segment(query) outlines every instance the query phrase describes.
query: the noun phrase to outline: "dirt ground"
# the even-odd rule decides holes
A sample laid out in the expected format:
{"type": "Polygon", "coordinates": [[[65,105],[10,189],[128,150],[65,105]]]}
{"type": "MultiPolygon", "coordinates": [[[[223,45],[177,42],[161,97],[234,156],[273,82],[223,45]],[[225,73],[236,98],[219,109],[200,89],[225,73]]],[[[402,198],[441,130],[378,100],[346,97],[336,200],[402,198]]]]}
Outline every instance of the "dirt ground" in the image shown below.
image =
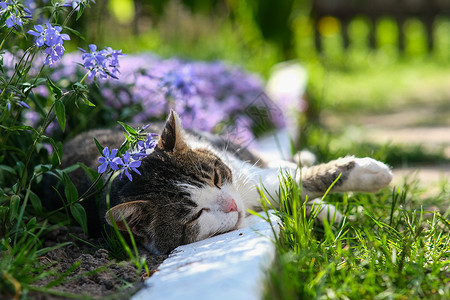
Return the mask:
{"type": "MultiPolygon", "coordinates": [[[[44,237],[44,247],[51,247],[64,242],[72,242],[67,246],[51,251],[39,258],[41,264],[45,266],[45,271],[52,270],[59,274],[69,273],[60,283],[52,287],[52,293],[33,292],[28,295],[28,299],[44,300],[68,299],[72,298],[85,299],[106,297],[110,299],[127,299],[140,288],[141,284],[148,277],[144,269],[138,274],[136,266],[128,260],[119,262],[111,258],[110,253],[102,246],[103,238],[94,239],[86,237],[80,228],[76,227],[69,229],[65,227],[60,227],[44,237]],[[87,241],[90,245],[79,240],[87,241]]],[[[151,275],[168,255],[151,255],[145,249],[139,248],[139,254],[146,257],[147,264],[151,275]]],[[[34,286],[45,287],[57,277],[49,277],[37,282],[34,286]]]]}

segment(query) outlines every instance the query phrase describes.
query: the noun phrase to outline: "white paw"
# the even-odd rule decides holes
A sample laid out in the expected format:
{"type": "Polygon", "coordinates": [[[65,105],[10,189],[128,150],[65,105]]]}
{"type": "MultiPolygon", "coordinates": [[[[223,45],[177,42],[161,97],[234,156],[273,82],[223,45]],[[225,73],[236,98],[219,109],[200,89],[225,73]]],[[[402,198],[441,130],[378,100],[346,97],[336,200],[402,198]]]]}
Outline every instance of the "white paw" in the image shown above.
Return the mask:
{"type": "Polygon", "coordinates": [[[371,192],[375,192],[387,186],[392,181],[393,175],[389,167],[383,163],[371,158],[365,157],[367,158],[355,158],[355,167],[351,172],[349,178],[349,182],[352,187],[352,190],[358,191],[371,192]]]}

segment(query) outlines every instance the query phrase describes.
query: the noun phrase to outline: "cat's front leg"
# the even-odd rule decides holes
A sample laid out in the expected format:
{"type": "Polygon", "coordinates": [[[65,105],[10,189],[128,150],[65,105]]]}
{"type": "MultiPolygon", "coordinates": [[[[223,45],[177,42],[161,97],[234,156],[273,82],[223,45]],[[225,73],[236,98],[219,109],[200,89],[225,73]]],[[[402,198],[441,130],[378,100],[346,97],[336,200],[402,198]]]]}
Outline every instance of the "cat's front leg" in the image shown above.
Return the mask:
{"type": "Polygon", "coordinates": [[[301,179],[303,186],[302,195],[304,197],[314,198],[323,195],[332,184],[335,182],[331,192],[348,192],[352,191],[369,192],[375,192],[387,186],[391,181],[393,176],[391,170],[383,163],[371,158],[356,158],[351,156],[342,158],[327,163],[306,168],[301,169],[301,179]]]}

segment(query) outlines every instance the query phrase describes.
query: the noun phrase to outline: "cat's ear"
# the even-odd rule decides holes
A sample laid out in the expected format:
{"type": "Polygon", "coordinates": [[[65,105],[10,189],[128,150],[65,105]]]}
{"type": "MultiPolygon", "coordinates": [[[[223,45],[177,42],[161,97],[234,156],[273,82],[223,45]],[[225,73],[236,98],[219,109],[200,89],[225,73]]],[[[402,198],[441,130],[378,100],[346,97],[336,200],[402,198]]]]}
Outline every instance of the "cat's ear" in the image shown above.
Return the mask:
{"type": "Polygon", "coordinates": [[[138,225],[146,219],[144,218],[148,218],[147,208],[148,202],[144,201],[134,201],[130,202],[126,202],[113,207],[106,212],[105,217],[108,224],[112,226],[115,224],[120,231],[127,231],[127,224],[130,229],[135,235],[142,236],[143,234],[138,225]]]}
{"type": "Polygon", "coordinates": [[[170,152],[182,152],[186,150],[187,146],[184,140],[184,133],[179,116],[175,111],[171,110],[168,119],[165,124],[165,126],[161,134],[157,147],[157,149],[170,152]]]}

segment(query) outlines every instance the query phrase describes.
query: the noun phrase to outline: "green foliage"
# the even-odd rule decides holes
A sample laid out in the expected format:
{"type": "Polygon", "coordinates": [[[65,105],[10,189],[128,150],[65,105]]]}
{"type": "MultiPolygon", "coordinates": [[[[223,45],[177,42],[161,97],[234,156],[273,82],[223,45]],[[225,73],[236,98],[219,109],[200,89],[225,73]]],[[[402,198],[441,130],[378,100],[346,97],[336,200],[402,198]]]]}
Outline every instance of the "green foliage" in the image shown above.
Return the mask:
{"type": "Polygon", "coordinates": [[[52,250],[68,245],[70,243],[65,243],[59,244],[53,247],[42,247],[40,238],[43,233],[52,229],[45,224],[36,224],[36,217],[27,222],[25,229],[16,229],[15,233],[11,232],[0,240],[0,278],[0,294],[8,298],[19,297],[23,294],[26,294],[33,289],[32,284],[43,278],[55,275],[53,271],[46,270],[46,266],[39,261],[39,258],[52,250]]]}
{"type": "MultiPolygon", "coordinates": [[[[37,291],[67,297],[78,297],[62,292],[57,292],[51,289],[65,280],[68,275],[79,267],[79,263],[75,264],[63,274],[57,274],[39,260],[44,254],[57,248],[66,246],[70,243],[57,244],[53,247],[44,247],[42,235],[56,228],[47,226],[47,220],[55,221],[60,225],[80,225],[87,234],[87,214],[81,203],[86,199],[103,188],[103,178],[95,171],[83,165],[81,167],[92,181],[92,187],[80,196],[69,174],[80,166],[68,166],[63,170],[59,169],[63,156],[61,137],[47,135],[47,128],[56,118],[64,134],[67,123],[74,122],[67,116],[77,108],[82,112],[95,106],[88,99],[88,89],[84,82],[89,72],[80,76],[81,80],[68,87],[59,86],[50,80],[46,74],[51,72],[45,64],[39,65],[39,70],[34,69],[40,48],[24,35],[25,28],[34,28],[25,20],[24,25],[10,30],[4,24],[1,29],[3,38],[0,49],[9,49],[11,53],[17,56],[17,61],[10,69],[4,68],[3,56],[6,52],[0,52],[0,245],[0,298],[25,299],[30,291],[37,291]],[[55,192],[61,199],[63,207],[51,212],[44,208],[42,194],[39,188],[43,181],[55,178],[55,192]],[[25,110],[32,110],[38,113],[41,121],[36,128],[26,125],[25,110]],[[45,99],[34,93],[35,88],[48,86],[50,95],[45,99]],[[36,282],[50,275],[55,279],[45,287],[37,287],[36,282]]],[[[54,26],[60,24],[63,28],[81,37],[79,32],[66,26],[67,22],[73,16],[79,19],[87,2],[79,3],[79,10],[72,8],[68,9],[60,5],[60,1],[52,1],[52,4],[38,11],[45,17],[49,18],[54,26]]],[[[133,137],[125,145],[135,143],[140,136],[133,137]]],[[[142,264],[142,259],[135,255],[134,259],[142,264]]],[[[11,0],[8,5],[21,5],[11,0]]]]}
{"type": "Polygon", "coordinates": [[[280,237],[276,240],[277,252],[274,264],[268,275],[265,299],[382,299],[386,298],[399,299],[441,299],[450,297],[449,263],[450,259],[450,226],[447,215],[442,215],[436,211],[427,211],[417,206],[415,195],[410,192],[410,186],[383,191],[375,195],[369,194],[359,194],[351,197],[330,195],[325,198],[328,203],[339,201],[345,216],[343,223],[335,228],[324,221],[323,227],[315,227],[311,217],[306,216],[304,203],[300,198],[301,187],[286,174],[281,180],[280,208],[274,211],[281,218],[282,226],[280,237]]]}

